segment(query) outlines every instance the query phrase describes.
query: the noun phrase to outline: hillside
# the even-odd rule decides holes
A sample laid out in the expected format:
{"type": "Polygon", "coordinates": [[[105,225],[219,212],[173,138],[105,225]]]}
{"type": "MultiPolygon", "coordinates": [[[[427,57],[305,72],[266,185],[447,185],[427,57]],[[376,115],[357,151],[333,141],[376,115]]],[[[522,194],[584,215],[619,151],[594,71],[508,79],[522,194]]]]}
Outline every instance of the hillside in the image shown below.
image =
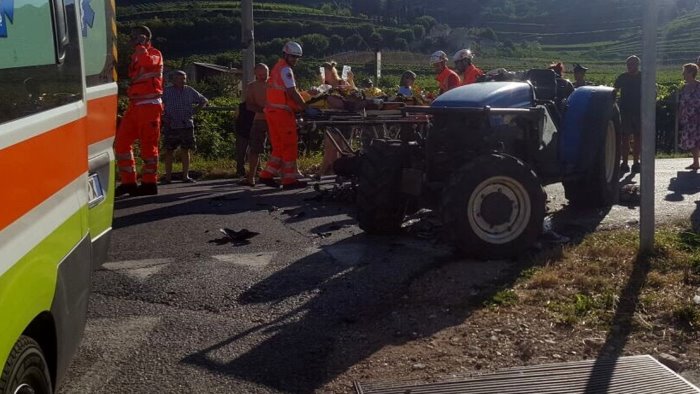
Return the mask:
{"type": "MultiPolygon", "coordinates": [[[[586,2],[565,2],[550,0],[433,0],[427,3],[423,0],[293,0],[280,3],[269,1],[254,1],[257,51],[264,61],[276,55],[283,42],[289,38],[301,41],[310,56],[320,58],[347,51],[370,51],[376,48],[427,54],[439,48],[451,53],[462,47],[471,47],[483,58],[554,59],[558,58],[589,62],[618,62],[628,55],[641,51],[641,6],[637,0],[590,0],[586,2]]],[[[207,0],[195,2],[169,1],[119,0],[117,4],[120,28],[143,22],[153,28],[158,45],[174,58],[196,55],[215,57],[216,62],[226,64],[236,61],[240,43],[240,2],[230,0],[207,0]]],[[[700,36],[700,0],[660,0],[658,60],[666,64],[676,64],[694,59],[699,51],[696,45],[700,36]]]]}

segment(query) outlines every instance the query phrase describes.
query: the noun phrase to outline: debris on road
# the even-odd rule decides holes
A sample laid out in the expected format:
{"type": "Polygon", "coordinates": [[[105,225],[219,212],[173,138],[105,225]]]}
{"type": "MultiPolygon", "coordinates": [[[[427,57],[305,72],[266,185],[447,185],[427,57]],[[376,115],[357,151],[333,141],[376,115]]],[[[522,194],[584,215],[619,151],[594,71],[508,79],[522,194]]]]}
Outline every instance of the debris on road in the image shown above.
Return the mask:
{"type": "Polygon", "coordinates": [[[256,236],[261,233],[250,231],[244,228],[239,231],[233,230],[229,228],[222,228],[218,230],[225,236],[219,239],[208,241],[211,243],[215,243],[218,245],[226,244],[227,243],[231,243],[235,246],[239,246],[246,245],[250,243],[249,239],[256,236]]]}
{"type": "Polygon", "coordinates": [[[641,200],[640,189],[639,185],[633,184],[624,184],[620,190],[619,201],[621,205],[625,205],[634,206],[639,205],[641,200]]]}

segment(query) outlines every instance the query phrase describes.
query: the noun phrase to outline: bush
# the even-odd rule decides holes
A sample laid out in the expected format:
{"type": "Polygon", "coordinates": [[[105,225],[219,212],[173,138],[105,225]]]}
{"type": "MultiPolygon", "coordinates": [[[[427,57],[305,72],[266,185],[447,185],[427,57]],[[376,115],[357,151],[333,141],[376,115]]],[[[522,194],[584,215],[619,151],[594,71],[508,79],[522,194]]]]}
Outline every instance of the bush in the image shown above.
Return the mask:
{"type": "MultiPolygon", "coordinates": [[[[234,141],[233,134],[235,118],[233,110],[227,111],[221,111],[203,110],[195,115],[195,121],[197,144],[197,151],[198,155],[208,159],[231,157],[234,151],[234,141]]],[[[238,100],[230,97],[219,97],[210,101],[210,107],[228,107],[232,109],[237,109],[238,100]]]]}

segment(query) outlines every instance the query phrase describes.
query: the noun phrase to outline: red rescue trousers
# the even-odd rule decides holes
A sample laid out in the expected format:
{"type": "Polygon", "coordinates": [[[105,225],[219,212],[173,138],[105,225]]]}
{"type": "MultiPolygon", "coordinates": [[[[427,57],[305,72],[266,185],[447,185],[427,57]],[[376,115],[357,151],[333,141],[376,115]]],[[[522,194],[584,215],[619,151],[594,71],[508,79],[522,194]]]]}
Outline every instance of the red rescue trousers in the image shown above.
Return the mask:
{"type": "Polygon", "coordinates": [[[296,118],[293,113],[285,110],[265,109],[266,116],[272,148],[271,156],[266,165],[266,168],[260,174],[260,178],[264,179],[268,179],[281,174],[283,185],[296,183],[297,179],[298,140],[296,118]]]}
{"type": "Polygon", "coordinates": [[[137,180],[137,176],[132,147],[137,138],[140,143],[140,153],[143,161],[142,176],[142,183],[157,183],[158,151],[158,146],[160,134],[160,119],[163,108],[162,104],[144,104],[138,105],[130,104],[121,121],[115,137],[114,147],[121,184],[134,184],[137,180]]]}

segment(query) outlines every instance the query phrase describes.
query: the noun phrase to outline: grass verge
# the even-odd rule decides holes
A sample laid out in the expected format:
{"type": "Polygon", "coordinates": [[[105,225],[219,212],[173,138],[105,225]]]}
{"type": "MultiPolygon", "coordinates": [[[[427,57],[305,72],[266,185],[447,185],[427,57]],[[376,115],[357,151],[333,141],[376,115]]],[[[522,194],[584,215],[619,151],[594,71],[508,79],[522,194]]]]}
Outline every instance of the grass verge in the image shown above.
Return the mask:
{"type": "Polygon", "coordinates": [[[534,257],[534,267],[524,271],[512,289],[502,291],[496,294],[491,304],[499,305],[501,312],[506,308],[536,307],[546,310],[554,324],[568,326],[584,326],[607,330],[616,323],[621,303],[632,301],[631,317],[635,330],[663,330],[670,328],[686,331],[700,332],[700,306],[692,300],[700,291],[700,235],[689,230],[690,223],[678,223],[657,229],[655,252],[647,256],[637,256],[638,232],[634,229],[624,229],[593,233],[584,238],[580,244],[565,247],[560,254],[554,256],[549,252],[544,252],[534,257]]]}
{"type": "MultiPolygon", "coordinates": [[[[236,174],[236,160],[226,158],[218,159],[206,159],[197,155],[193,155],[190,169],[193,173],[198,174],[200,179],[218,179],[233,178],[236,174]]],[[[322,152],[313,152],[308,154],[300,156],[298,160],[298,166],[301,172],[305,174],[314,174],[320,167],[322,159],[322,152]]],[[[176,156],[173,165],[173,172],[177,173],[182,171],[182,164],[176,156]]],[[[161,159],[159,166],[159,174],[165,174],[164,164],[161,159]]],[[[140,162],[137,163],[140,169],[140,162]]]]}

